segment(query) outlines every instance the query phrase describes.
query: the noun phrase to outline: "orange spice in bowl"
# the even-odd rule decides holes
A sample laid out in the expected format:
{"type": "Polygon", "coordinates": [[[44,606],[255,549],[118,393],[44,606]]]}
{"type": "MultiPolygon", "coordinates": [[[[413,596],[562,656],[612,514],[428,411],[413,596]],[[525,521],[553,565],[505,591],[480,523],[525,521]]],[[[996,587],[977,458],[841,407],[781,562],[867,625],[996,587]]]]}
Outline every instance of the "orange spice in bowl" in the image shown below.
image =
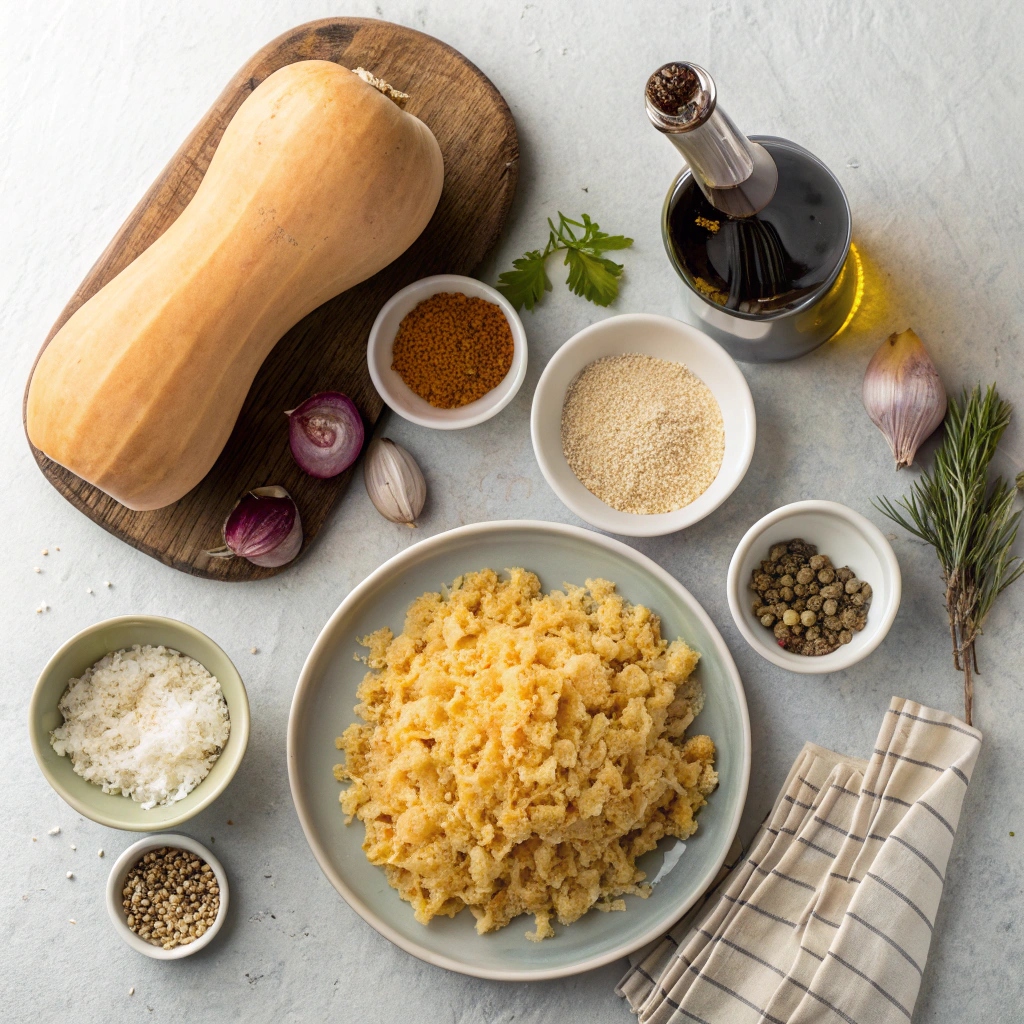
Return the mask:
{"type": "Polygon", "coordinates": [[[514,345],[511,329],[502,309],[494,303],[458,292],[439,292],[422,301],[403,318],[393,343],[392,368],[412,391],[436,408],[449,409],[461,407],[479,399],[501,383],[512,365],[514,345]]]}

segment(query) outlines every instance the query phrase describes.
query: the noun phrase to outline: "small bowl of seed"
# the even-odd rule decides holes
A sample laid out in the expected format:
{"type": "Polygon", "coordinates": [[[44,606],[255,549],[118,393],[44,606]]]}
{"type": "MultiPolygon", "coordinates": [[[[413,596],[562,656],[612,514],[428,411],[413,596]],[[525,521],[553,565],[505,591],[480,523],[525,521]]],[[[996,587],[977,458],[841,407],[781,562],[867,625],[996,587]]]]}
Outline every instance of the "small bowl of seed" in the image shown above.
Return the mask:
{"type": "Polygon", "coordinates": [[[825,674],[846,669],[874,651],[885,638],[897,614],[901,597],[901,573],[895,554],[882,532],[862,515],[839,503],[810,499],[783,506],[756,522],[742,538],[730,563],[727,586],[730,609],[738,629],[754,650],[777,666],[802,674],[825,674]]]}
{"type": "Polygon", "coordinates": [[[476,279],[458,275],[437,275],[414,282],[393,295],[380,311],[370,331],[367,346],[367,361],[372,383],[385,403],[403,418],[424,427],[447,430],[471,427],[492,418],[512,401],[525,378],[527,363],[527,341],[523,324],[514,307],[497,290],[476,279]]]}
{"type": "Polygon", "coordinates": [[[175,960],[194,954],[210,943],[221,927],[227,913],[229,892],[226,874],[220,862],[203,845],[184,835],[168,833],[150,836],[128,847],[115,862],[108,879],[106,897],[109,916],[120,937],[135,950],[154,959],[175,960]]]}

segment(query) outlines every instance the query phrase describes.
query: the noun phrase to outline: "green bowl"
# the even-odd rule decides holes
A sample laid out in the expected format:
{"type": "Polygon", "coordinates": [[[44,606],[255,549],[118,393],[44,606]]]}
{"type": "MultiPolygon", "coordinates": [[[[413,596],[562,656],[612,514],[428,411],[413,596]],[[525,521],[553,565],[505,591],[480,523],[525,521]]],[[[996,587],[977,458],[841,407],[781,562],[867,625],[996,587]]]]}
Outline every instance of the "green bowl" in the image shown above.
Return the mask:
{"type": "Polygon", "coordinates": [[[324,873],[356,912],[380,933],[412,955],[450,970],[490,979],[535,981],[583,972],[623,957],[663,934],[706,890],[721,866],[736,833],[747,789],[751,755],[749,721],[742,685],[730,652],[708,615],[684,587],[656,563],[618,540],[572,526],[528,520],[468,525],[414,544],[381,566],[349,594],[325,626],[307,658],[295,692],[288,727],[288,765],[293,800],[306,837],[324,873]],[[688,841],[664,840],[638,862],[654,885],[650,898],[626,897],[626,911],[613,913],[590,912],[569,927],[556,926],[556,936],[535,944],[524,937],[533,920],[522,916],[501,930],[479,937],[469,911],[422,926],[414,918],[412,908],[388,885],[383,870],[369,863],[361,848],[365,832],[360,821],[347,826],[338,799],[342,787],[333,777],[332,766],[341,759],[333,741],[355,717],[356,690],[367,668],[352,658],[363,651],[356,639],[384,626],[401,632],[408,605],[423,592],[440,588],[463,573],[489,567],[498,571],[521,566],[538,574],[545,591],[599,576],[615,582],[625,599],[648,606],[661,617],[663,636],[682,637],[702,655],[697,671],[705,689],[706,703],[690,732],[709,734],[716,743],[720,784],[699,814],[699,831],[688,841]]]}
{"type": "Polygon", "coordinates": [[[107,827],[140,832],[164,831],[189,819],[214,802],[230,782],[242,760],[249,735],[249,705],[241,677],[224,651],[201,631],[174,619],[144,615],[131,615],[109,619],[82,630],[65,643],[50,659],[36,683],[29,708],[29,730],[34,754],[42,772],[57,794],[78,812],[107,827]],[[57,755],[50,743],[50,732],[64,721],[57,706],[71,679],[78,677],[105,655],[137,644],[168,647],[198,661],[219,680],[228,708],[231,727],[228,742],[206,778],[190,793],[179,801],[145,810],[141,804],[125,796],[104,793],[100,787],[75,774],[69,757],[57,755]]]}

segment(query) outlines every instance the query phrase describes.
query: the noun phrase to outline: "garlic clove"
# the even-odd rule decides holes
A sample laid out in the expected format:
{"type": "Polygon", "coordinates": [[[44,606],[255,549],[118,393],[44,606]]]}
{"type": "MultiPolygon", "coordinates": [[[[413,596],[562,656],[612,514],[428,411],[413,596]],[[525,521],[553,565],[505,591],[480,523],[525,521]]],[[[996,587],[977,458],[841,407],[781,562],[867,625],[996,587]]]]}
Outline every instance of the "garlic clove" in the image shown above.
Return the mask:
{"type": "Polygon", "coordinates": [[[862,400],[869,417],[885,437],[894,455],[897,470],[911,465],[920,444],[942,423],[947,409],[947,396],[936,368],[920,339],[913,330],[908,329],[889,337],[875,353],[868,365],[863,382],[862,400]]]}
{"type": "Polygon", "coordinates": [[[364,462],[364,479],[368,495],[379,512],[388,520],[413,526],[424,506],[426,498],[426,483],[421,471],[410,453],[390,439],[382,438],[370,442],[364,462]]]}

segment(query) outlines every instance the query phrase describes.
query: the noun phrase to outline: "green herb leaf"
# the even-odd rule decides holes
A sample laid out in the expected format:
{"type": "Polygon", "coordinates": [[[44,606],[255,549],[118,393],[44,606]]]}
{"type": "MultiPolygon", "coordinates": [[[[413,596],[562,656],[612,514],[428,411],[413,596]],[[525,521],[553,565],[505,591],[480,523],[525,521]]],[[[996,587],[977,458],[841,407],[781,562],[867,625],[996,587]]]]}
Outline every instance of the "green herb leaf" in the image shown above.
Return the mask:
{"type": "Polygon", "coordinates": [[[573,221],[559,212],[559,225],[557,229],[552,225],[552,232],[568,247],[584,249],[596,254],[601,252],[629,248],[633,243],[633,239],[623,236],[611,236],[599,230],[599,225],[591,220],[589,216],[584,214],[581,221],[573,221]],[[571,227],[583,229],[583,236],[578,240],[571,227]]]}
{"type": "Polygon", "coordinates": [[[545,262],[549,251],[534,250],[513,261],[513,270],[503,272],[499,277],[496,287],[517,310],[524,306],[530,311],[541,299],[545,291],[552,291],[552,285],[545,271],[545,262]]]}
{"type": "Polygon", "coordinates": [[[564,263],[569,267],[567,284],[574,294],[579,295],[600,306],[607,306],[616,298],[623,266],[603,257],[602,253],[631,247],[633,240],[622,235],[612,236],[599,230],[599,225],[585,213],[580,220],[574,220],[559,212],[557,225],[549,219],[549,240],[544,250],[534,250],[513,262],[513,270],[504,272],[499,276],[497,287],[517,309],[523,306],[531,310],[552,287],[543,267],[547,257],[555,252],[565,251],[564,263]]]}
{"type": "Polygon", "coordinates": [[[582,296],[600,307],[608,306],[618,294],[618,279],[623,271],[623,267],[606,258],[596,256],[581,248],[567,248],[564,263],[570,267],[566,283],[573,293],[582,296]]]}

